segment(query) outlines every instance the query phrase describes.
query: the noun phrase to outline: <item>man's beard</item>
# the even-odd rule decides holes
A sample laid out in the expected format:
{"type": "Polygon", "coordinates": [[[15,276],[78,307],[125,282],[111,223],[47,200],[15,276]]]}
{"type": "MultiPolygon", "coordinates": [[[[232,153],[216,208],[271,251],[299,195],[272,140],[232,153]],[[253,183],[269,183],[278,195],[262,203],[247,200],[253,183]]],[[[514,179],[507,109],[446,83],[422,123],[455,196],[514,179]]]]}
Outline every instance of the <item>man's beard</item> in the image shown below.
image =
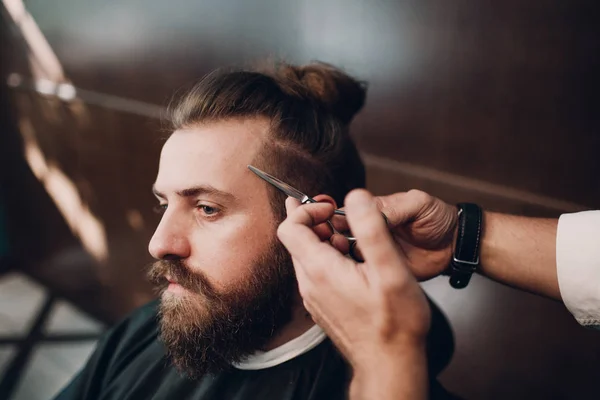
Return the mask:
{"type": "Polygon", "coordinates": [[[219,293],[202,273],[192,271],[179,260],[161,260],[154,263],[148,272],[148,279],[160,290],[161,298],[159,313],[160,339],[165,345],[169,356],[176,367],[191,378],[197,378],[207,373],[217,373],[244,359],[257,350],[263,349],[278,331],[290,321],[295,289],[295,277],[291,258],[283,246],[276,240],[269,250],[253,263],[249,277],[219,293]],[[165,275],[169,276],[189,292],[176,295],[164,293],[168,285],[165,275]]]}

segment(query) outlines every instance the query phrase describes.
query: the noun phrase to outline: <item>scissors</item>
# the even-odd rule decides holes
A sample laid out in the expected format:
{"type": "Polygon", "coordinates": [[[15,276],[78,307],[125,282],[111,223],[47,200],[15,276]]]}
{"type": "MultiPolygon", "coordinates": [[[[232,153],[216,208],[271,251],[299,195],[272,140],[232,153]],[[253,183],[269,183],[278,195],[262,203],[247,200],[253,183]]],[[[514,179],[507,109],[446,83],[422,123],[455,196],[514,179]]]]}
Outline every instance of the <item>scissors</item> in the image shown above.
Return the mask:
{"type": "MultiPolygon", "coordinates": [[[[249,164],[248,168],[259,177],[275,187],[290,197],[292,197],[298,200],[303,204],[313,203],[317,203],[317,201],[288,184],[273,176],[249,164]]],[[[353,251],[357,240],[352,236],[345,235],[337,231],[330,220],[327,220],[328,224],[334,232],[343,235],[349,241],[351,253],[353,251]]],[[[334,215],[346,216],[345,211],[338,209],[334,209],[334,215]]],[[[382,212],[382,215],[387,225],[388,221],[386,216],[382,212]]],[[[356,257],[352,254],[351,254],[354,259],[356,257]]]]}

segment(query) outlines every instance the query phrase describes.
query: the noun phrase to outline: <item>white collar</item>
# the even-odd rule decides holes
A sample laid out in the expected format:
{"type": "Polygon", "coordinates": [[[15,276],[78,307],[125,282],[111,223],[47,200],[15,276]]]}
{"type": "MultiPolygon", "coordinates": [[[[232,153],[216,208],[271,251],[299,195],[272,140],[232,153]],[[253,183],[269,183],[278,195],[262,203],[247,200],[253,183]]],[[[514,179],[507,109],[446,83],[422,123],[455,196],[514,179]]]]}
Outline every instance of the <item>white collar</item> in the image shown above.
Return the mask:
{"type": "Polygon", "coordinates": [[[259,351],[256,352],[243,361],[233,364],[234,367],[243,370],[256,370],[269,368],[283,363],[309,351],[325,340],[326,336],[324,332],[318,325],[315,325],[301,335],[274,349],[265,352],[259,351]]]}

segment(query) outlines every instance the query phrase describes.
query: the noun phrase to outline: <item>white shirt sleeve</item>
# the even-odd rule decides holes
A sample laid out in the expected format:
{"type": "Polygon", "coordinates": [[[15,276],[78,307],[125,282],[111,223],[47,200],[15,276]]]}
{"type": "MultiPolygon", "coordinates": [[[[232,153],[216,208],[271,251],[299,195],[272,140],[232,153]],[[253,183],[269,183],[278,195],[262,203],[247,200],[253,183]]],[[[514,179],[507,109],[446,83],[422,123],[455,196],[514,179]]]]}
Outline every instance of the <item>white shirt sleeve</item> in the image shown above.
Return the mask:
{"type": "Polygon", "coordinates": [[[561,215],[558,224],[556,251],[558,283],[563,301],[567,308],[581,325],[600,328],[600,210],[598,211],[587,211],[561,215]]]}

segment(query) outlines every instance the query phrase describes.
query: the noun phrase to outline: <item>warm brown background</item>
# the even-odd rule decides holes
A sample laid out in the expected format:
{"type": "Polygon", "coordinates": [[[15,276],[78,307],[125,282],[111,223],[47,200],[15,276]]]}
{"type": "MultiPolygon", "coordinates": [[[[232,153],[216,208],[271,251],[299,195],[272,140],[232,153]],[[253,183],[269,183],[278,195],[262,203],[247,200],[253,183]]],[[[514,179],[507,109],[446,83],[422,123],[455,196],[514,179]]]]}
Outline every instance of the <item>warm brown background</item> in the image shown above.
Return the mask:
{"type": "MultiPolygon", "coordinates": [[[[67,102],[29,90],[30,80],[2,87],[1,192],[9,212],[14,264],[103,319],[111,323],[152,297],[142,278],[143,268],[150,260],[145,248],[158,219],[151,212],[154,201],[150,193],[161,144],[160,106],[166,105],[173,92],[218,66],[253,61],[266,57],[282,57],[299,63],[317,59],[336,64],[370,83],[369,102],[352,129],[368,164],[370,188],[379,194],[419,187],[450,201],[471,200],[491,209],[537,216],[558,216],[561,212],[600,207],[600,124],[598,107],[600,50],[600,2],[592,1],[541,0],[484,2],[476,0],[367,1],[351,0],[248,1],[136,0],[34,0],[25,4],[62,66],[66,78],[80,90],[80,98],[67,102]],[[47,165],[55,166],[73,185],[76,200],[69,209],[87,208],[102,224],[108,246],[108,259],[99,264],[82,248],[49,195],[23,158],[23,138],[38,143],[47,165]]],[[[576,399],[597,398],[600,375],[600,334],[579,328],[562,305],[476,278],[465,291],[454,291],[441,278],[423,285],[447,313],[455,329],[457,348],[453,362],[441,378],[448,389],[472,399],[576,399]]],[[[29,78],[41,65],[28,61],[30,53],[16,24],[3,8],[2,43],[2,80],[14,72],[29,78]]]]}

